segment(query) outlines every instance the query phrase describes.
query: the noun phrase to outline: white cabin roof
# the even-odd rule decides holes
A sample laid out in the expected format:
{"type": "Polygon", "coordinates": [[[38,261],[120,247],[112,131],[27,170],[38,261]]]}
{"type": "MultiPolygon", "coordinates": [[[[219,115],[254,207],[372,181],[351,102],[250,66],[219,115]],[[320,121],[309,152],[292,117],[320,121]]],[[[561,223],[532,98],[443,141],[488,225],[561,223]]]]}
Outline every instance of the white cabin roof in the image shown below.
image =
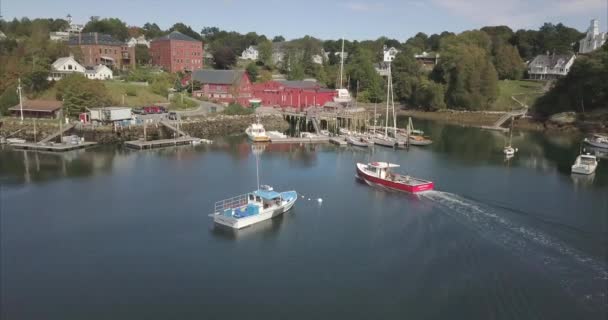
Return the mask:
{"type": "Polygon", "coordinates": [[[396,168],[401,166],[399,165],[386,162],[373,162],[369,164],[370,166],[381,169],[396,168]]]}

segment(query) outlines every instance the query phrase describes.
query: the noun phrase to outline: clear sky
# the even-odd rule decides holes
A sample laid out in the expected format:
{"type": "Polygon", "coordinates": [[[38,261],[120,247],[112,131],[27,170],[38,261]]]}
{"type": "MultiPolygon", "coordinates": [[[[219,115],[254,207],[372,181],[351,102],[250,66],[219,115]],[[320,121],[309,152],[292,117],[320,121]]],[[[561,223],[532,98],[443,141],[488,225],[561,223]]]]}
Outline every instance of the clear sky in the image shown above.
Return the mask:
{"type": "Polygon", "coordinates": [[[287,0],[173,0],[97,0],[93,1],[79,0],[0,0],[4,20],[26,16],[30,18],[43,17],[63,18],[70,12],[76,23],[86,23],[90,16],[117,17],[125,21],[129,25],[142,25],[146,22],[155,22],[164,29],[177,22],[183,22],[199,32],[204,26],[215,26],[225,30],[233,30],[244,33],[252,31],[269,36],[282,35],[289,39],[309,35],[324,39],[336,39],[343,36],[349,39],[374,39],[383,35],[403,41],[418,32],[430,34],[445,31],[458,32],[483,26],[505,24],[513,29],[524,28],[537,29],[544,22],[560,22],[583,31],[587,29],[590,19],[599,17],[601,28],[605,32],[608,18],[608,0],[386,0],[376,1],[354,0],[309,0],[305,1],[287,0]]]}

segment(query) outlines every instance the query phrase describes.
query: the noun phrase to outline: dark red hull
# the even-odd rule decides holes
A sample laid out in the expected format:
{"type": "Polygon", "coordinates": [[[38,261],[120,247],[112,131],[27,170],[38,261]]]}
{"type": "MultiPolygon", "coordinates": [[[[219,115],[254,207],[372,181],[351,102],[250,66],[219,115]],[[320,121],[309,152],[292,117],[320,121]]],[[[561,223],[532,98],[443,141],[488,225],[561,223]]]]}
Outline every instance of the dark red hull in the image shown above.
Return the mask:
{"type": "Polygon", "coordinates": [[[414,179],[415,180],[422,181],[421,183],[411,184],[401,183],[389,180],[383,179],[369,175],[357,167],[357,173],[359,177],[369,183],[378,185],[395,190],[407,192],[412,193],[417,193],[426,191],[430,191],[434,189],[434,183],[430,181],[425,181],[414,179]]]}

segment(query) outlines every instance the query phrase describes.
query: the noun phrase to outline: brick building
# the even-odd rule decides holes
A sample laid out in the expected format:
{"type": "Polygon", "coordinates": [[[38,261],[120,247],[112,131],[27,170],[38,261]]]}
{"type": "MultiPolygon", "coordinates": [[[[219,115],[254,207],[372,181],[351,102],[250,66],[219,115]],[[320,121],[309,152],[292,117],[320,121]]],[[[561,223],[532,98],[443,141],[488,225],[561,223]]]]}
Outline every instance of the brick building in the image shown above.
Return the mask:
{"type": "Polygon", "coordinates": [[[228,103],[237,102],[245,106],[249,104],[249,101],[252,97],[252,85],[246,72],[242,71],[228,70],[197,70],[192,73],[192,79],[201,83],[201,90],[195,91],[192,94],[197,97],[204,97],[214,101],[228,103]]]}
{"type": "Polygon", "coordinates": [[[261,100],[261,104],[265,106],[282,107],[280,108],[293,107],[301,110],[311,106],[323,106],[327,103],[333,101],[336,96],[336,90],[329,89],[321,87],[317,82],[311,81],[270,81],[253,85],[253,97],[261,100]]]}
{"type": "Polygon", "coordinates": [[[95,32],[91,33],[80,33],[70,37],[69,44],[72,47],[79,47],[83,54],[83,64],[86,68],[102,64],[114,69],[119,69],[123,70],[129,68],[135,67],[136,63],[134,47],[130,47],[125,43],[116,39],[109,35],[95,32]]]}
{"type": "Polygon", "coordinates": [[[202,69],[204,57],[203,43],[177,31],[174,31],[169,34],[151,41],[150,46],[150,52],[153,65],[161,66],[165,70],[170,72],[187,71],[192,71],[202,69]]]}

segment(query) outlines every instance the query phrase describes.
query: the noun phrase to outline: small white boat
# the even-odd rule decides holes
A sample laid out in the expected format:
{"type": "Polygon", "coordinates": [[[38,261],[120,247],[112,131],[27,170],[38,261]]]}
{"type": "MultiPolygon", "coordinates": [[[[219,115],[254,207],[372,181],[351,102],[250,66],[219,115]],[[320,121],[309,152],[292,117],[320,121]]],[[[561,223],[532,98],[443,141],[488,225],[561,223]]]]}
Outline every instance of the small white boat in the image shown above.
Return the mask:
{"type": "Polygon", "coordinates": [[[253,142],[266,142],[270,141],[270,139],[265,130],[262,124],[258,123],[254,123],[249,126],[245,131],[249,139],[253,142]]]}
{"type": "Polygon", "coordinates": [[[346,141],[350,144],[354,146],[361,147],[369,147],[369,145],[368,141],[361,137],[353,136],[348,136],[346,139],[346,141]]]}
{"type": "Polygon", "coordinates": [[[298,197],[297,191],[275,192],[272,187],[266,186],[262,186],[257,190],[251,193],[216,202],[214,212],[211,216],[214,218],[214,222],[220,225],[235,229],[241,229],[272,218],[282,214],[290,210],[294,205],[298,197]]]}
{"type": "Polygon", "coordinates": [[[511,146],[507,146],[503,149],[503,153],[508,157],[513,157],[518,150],[519,149],[514,148],[511,146]]]}
{"type": "Polygon", "coordinates": [[[582,154],[578,156],[572,168],[572,173],[580,174],[589,175],[594,173],[598,165],[598,161],[596,157],[587,153],[588,154],[582,154]]]}
{"type": "Polygon", "coordinates": [[[601,135],[597,134],[594,134],[590,139],[586,138],[585,137],[584,142],[594,147],[608,149],[608,136],[601,135]]]}
{"type": "Polygon", "coordinates": [[[7,138],[6,141],[6,143],[10,145],[11,144],[21,144],[26,143],[26,141],[25,139],[15,138],[7,138]]]}
{"type": "Polygon", "coordinates": [[[509,131],[510,132],[508,145],[507,145],[503,148],[503,152],[508,158],[513,157],[518,150],[517,148],[513,148],[512,145],[512,137],[513,129],[514,119],[512,116],[511,121],[511,127],[509,131]]]}

